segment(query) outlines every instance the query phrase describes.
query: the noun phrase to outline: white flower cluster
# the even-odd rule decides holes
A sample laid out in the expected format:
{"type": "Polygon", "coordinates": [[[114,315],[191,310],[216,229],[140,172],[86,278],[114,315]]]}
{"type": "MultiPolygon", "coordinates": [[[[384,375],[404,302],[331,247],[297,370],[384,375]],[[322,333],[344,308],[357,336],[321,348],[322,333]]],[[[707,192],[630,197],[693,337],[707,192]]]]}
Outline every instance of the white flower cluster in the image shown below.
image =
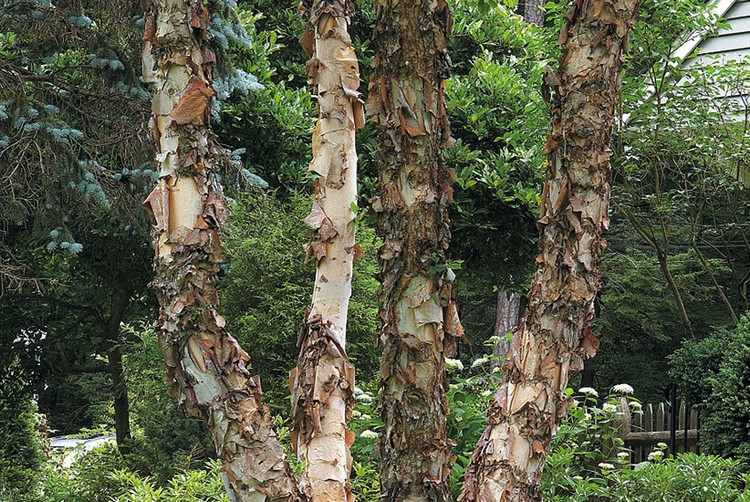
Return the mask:
{"type": "Polygon", "coordinates": [[[373,396],[367,393],[360,388],[355,386],[353,390],[353,393],[356,401],[368,404],[372,403],[374,400],[373,396]]]}
{"type": "Polygon", "coordinates": [[[618,384],[612,387],[611,392],[617,394],[628,395],[632,395],[634,392],[634,388],[628,384],[622,383],[623,384],[618,384]]]}
{"type": "Polygon", "coordinates": [[[582,387],[577,391],[581,394],[592,397],[597,397],[599,396],[598,392],[594,389],[590,387],[582,387]]]}
{"type": "Polygon", "coordinates": [[[445,364],[446,368],[450,371],[460,371],[464,370],[464,367],[462,361],[458,359],[453,359],[445,357],[445,364]]]}

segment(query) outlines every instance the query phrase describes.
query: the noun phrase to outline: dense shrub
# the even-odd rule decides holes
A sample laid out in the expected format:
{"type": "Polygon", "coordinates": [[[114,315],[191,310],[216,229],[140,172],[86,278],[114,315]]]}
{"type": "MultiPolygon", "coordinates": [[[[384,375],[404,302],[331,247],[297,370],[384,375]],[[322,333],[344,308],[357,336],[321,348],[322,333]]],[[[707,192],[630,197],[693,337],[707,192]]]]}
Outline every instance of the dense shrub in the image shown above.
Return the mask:
{"type": "Polygon", "coordinates": [[[744,469],[750,469],[750,315],[744,315],[733,331],[722,330],[717,332],[717,336],[723,341],[723,353],[719,369],[707,379],[711,392],[704,405],[704,411],[702,415],[702,445],[707,451],[724,456],[732,456],[743,462],[744,469]]]}
{"type": "Polygon", "coordinates": [[[153,328],[128,328],[130,342],[126,355],[125,366],[128,373],[131,419],[135,440],[127,455],[127,461],[130,468],[150,476],[157,482],[164,482],[183,470],[198,468],[214,453],[207,429],[200,419],[186,416],[178,407],[175,401],[169,394],[164,378],[165,372],[163,358],[153,328]]]}
{"type": "MultiPolygon", "coordinates": [[[[740,462],[709,455],[687,453],[665,459],[666,444],[660,443],[650,455],[648,461],[635,466],[629,465],[629,451],[625,449],[617,429],[617,400],[610,396],[600,407],[592,390],[587,390],[587,397],[579,399],[580,403],[572,407],[569,416],[561,426],[552,444],[551,452],[547,459],[542,478],[542,487],[545,502],[564,502],[614,501],[623,502],[730,502],[750,500],[750,491],[744,489],[745,483],[740,474],[740,462]]],[[[629,398],[629,405],[636,414],[640,408],[637,400],[629,398]]]]}
{"type": "Polygon", "coordinates": [[[41,418],[38,414],[35,402],[28,397],[18,399],[0,399],[0,500],[12,500],[20,502],[27,500],[34,487],[39,479],[38,470],[44,461],[43,443],[38,430],[41,418]]]}

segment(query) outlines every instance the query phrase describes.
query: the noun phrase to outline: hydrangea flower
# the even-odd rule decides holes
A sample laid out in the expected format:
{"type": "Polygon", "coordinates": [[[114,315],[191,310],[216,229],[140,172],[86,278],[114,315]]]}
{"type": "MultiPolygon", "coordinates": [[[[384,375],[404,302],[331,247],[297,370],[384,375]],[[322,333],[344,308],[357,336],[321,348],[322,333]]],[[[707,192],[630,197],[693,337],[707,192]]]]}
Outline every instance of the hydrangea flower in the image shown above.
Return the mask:
{"type": "Polygon", "coordinates": [[[445,357],[445,364],[447,369],[452,370],[462,371],[464,368],[462,361],[458,359],[453,359],[445,357]]]}
{"type": "Polygon", "coordinates": [[[648,458],[649,461],[656,461],[660,460],[664,457],[664,453],[660,450],[656,450],[649,453],[648,458]]]}
{"type": "Polygon", "coordinates": [[[614,464],[603,462],[598,464],[599,465],[597,466],[603,470],[614,470],[615,468],[614,464]]]}
{"type": "Polygon", "coordinates": [[[632,395],[634,392],[634,388],[628,384],[622,383],[623,384],[618,384],[612,387],[611,392],[613,393],[627,395],[632,395]]]}
{"type": "Polygon", "coordinates": [[[481,366],[489,362],[489,358],[487,357],[482,357],[477,359],[472,362],[471,367],[474,368],[481,366]]]}
{"type": "Polygon", "coordinates": [[[360,402],[367,403],[372,403],[373,401],[373,397],[366,393],[363,393],[355,396],[355,400],[360,402]]]}
{"type": "Polygon", "coordinates": [[[380,436],[379,435],[378,433],[371,430],[365,430],[360,433],[360,437],[366,439],[376,439],[380,436]]]}
{"type": "Polygon", "coordinates": [[[577,391],[581,394],[582,394],[593,397],[599,397],[598,392],[594,389],[590,387],[582,387],[577,391]]]}

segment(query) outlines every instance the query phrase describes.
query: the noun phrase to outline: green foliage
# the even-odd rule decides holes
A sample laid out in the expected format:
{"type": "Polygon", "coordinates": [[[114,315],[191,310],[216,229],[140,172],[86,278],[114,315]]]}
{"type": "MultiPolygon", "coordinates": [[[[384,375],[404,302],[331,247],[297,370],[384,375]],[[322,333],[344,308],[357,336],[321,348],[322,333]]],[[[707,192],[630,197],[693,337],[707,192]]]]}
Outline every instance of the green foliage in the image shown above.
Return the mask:
{"type": "MultiPolygon", "coordinates": [[[[666,357],[677,347],[673,343],[676,334],[685,334],[673,296],[662,276],[658,261],[653,255],[634,247],[620,252],[611,252],[606,255],[603,264],[605,287],[601,296],[599,314],[595,322],[595,331],[601,339],[599,354],[592,362],[602,388],[607,388],[619,382],[626,381],[634,385],[646,401],[661,401],[666,394],[669,382],[663,378],[668,369],[666,357]]],[[[726,318],[719,299],[708,275],[692,250],[668,258],[668,266],[694,319],[694,328],[697,333],[707,333],[713,324],[722,323],[726,318]]],[[[724,278],[730,273],[722,260],[710,260],[716,276],[724,278]]],[[[618,246],[620,235],[613,236],[613,247],[618,246]]]]}
{"type": "MultiPolygon", "coordinates": [[[[314,278],[314,263],[305,257],[305,245],[309,238],[309,231],[302,222],[311,208],[311,198],[294,194],[285,201],[270,194],[255,193],[240,195],[233,207],[233,215],[225,241],[229,263],[226,278],[221,288],[229,329],[253,357],[253,371],[262,375],[264,390],[275,411],[288,412],[287,372],[296,364],[296,339],[311,297],[314,278]]],[[[374,347],[377,327],[377,291],[375,251],[378,245],[372,229],[360,222],[357,229],[357,239],[364,256],[355,263],[351,298],[348,312],[347,353],[355,365],[359,381],[368,381],[374,376],[377,366],[377,353],[374,347]]]]}
{"type": "MultiPolygon", "coordinates": [[[[618,429],[618,411],[621,397],[626,397],[627,403],[637,411],[639,403],[631,396],[612,393],[600,407],[595,390],[583,387],[576,398],[572,400],[567,419],[560,427],[552,443],[543,476],[542,485],[545,495],[552,497],[570,495],[576,492],[579,479],[597,480],[609,465],[616,466],[627,462],[629,457],[618,429]]],[[[573,389],[567,389],[568,396],[573,396],[573,389]]]]}
{"type": "MultiPolygon", "coordinates": [[[[712,456],[687,453],[665,459],[666,444],[660,443],[650,455],[649,460],[635,466],[629,465],[629,452],[625,449],[617,427],[617,408],[621,395],[610,395],[600,407],[592,390],[580,389],[585,393],[571,409],[569,415],[554,438],[542,477],[542,489],[545,501],[558,502],[614,501],[709,502],[729,502],[750,500],[750,491],[744,490],[744,483],[739,474],[739,465],[737,461],[712,456]]],[[[640,412],[639,402],[628,395],[628,404],[633,412],[640,412]]]]}
{"type": "MultiPolygon", "coordinates": [[[[560,494],[550,491],[553,483],[545,482],[545,501],[556,502],[620,501],[695,502],[745,502],[750,499],[750,492],[743,488],[744,482],[737,472],[737,463],[729,459],[691,453],[682,453],[675,458],[645,463],[634,468],[620,465],[612,469],[606,468],[594,477],[564,477],[557,482],[566,483],[569,488],[569,494],[560,494]]],[[[543,477],[548,479],[560,469],[560,465],[554,465],[548,461],[543,477]]]]}
{"type": "Polygon", "coordinates": [[[447,396],[450,412],[448,416],[448,435],[456,444],[453,450],[456,457],[450,476],[450,483],[453,494],[456,499],[460,493],[464,473],[468,465],[475,446],[485,427],[487,419],[486,412],[492,397],[492,391],[499,383],[499,373],[488,373],[482,367],[477,371],[467,370],[465,375],[453,373],[452,378],[453,382],[449,385],[447,396]]]}
{"type": "Polygon", "coordinates": [[[125,471],[117,471],[111,475],[112,480],[125,486],[124,494],[117,498],[118,502],[229,502],[221,476],[220,462],[216,461],[207,462],[206,469],[202,470],[189,470],[178,473],[163,486],[156,485],[150,478],[143,478],[131,472],[125,471]]]}
{"type": "Polygon", "coordinates": [[[165,368],[156,335],[152,328],[134,329],[129,327],[130,340],[125,361],[129,384],[131,419],[135,440],[127,455],[128,465],[132,468],[148,474],[154,482],[163,483],[182,470],[188,470],[200,467],[207,457],[213,455],[213,446],[204,423],[199,419],[186,416],[169,394],[164,378],[165,368]]]}
{"type": "Polygon", "coordinates": [[[20,502],[25,502],[39,480],[39,469],[45,460],[44,453],[44,447],[39,429],[42,418],[37,412],[36,402],[29,398],[16,395],[11,399],[0,399],[0,468],[0,500],[14,500],[20,502]]]}
{"type": "Polygon", "coordinates": [[[710,392],[704,404],[704,410],[701,416],[701,444],[707,451],[718,455],[735,457],[742,462],[744,470],[750,469],[750,315],[746,314],[733,330],[719,330],[712,336],[716,343],[721,343],[722,351],[718,370],[711,371],[712,362],[707,364],[708,370],[704,385],[708,385],[710,392]]]}

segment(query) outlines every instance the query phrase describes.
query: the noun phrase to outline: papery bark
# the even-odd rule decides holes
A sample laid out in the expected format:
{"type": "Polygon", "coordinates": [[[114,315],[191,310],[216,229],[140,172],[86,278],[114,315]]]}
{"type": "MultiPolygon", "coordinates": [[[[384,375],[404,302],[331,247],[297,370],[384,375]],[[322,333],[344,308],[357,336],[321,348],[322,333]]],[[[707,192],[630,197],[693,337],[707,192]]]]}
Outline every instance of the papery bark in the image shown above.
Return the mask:
{"type": "Polygon", "coordinates": [[[273,426],[272,416],[261,400],[260,379],[251,375],[249,357],[226,330],[224,318],[220,315],[217,279],[222,253],[219,231],[226,218],[226,210],[217,168],[224,154],[209,130],[208,113],[214,92],[211,83],[215,55],[207,44],[209,13],[201,0],[159,0],[150,2],[145,18],[143,78],[155,88],[150,126],[157,149],[156,159],[160,169],[158,183],[145,202],[153,217],[153,240],[156,253],[154,286],[160,305],[158,335],[165,357],[170,391],[187,413],[204,419],[211,433],[216,451],[223,464],[223,476],[230,500],[243,502],[296,501],[301,498],[273,426]]]}
{"type": "Polygon", "coordinates": [[[614,109],[619,93],[619,76],[628,34],[636,18],[638,0],[577,0],[571,8],[560,36],[563,51],[559,71],[548,73],[546,81],[553,91],[552,130],[546,145],[549,162],[540,211],[540,248],[526,312],[513,338],[503,383],[496,393],[488,414],[488,424],[478,443],[466,474],[461,500],[465,502],[520,501],[540,500],[539,480],[550,441],[560,421],[566,414],[567,401],[564,394],[570,376],[582,369],[584,359],[595,355],[599,343],[591,331],[595,299],[601,285],[600,260],[607,243],[601,236],[608,226],[608,210],[611,187],[610,146],[614,109]]]}
{"type": "Polygon", "coordinates": [[[351,290],[353,263],[358,251],[355,241],[355,209],[357,200],[357,156],[355,146],[355,131],[364,124],[363,106],[358,90],[360,83],[358,61],[347,30],[354,4],[346,0],[302,2],[301,10],[308,22],[303,44],[310,57],[307,66],[308,82],[317,99],[318,115],[312,138],[313,159],[308,169],[316,175],[313,208],[304,222],[314,230],[312,240],[308,247],[308,254],[316,263],[316,277],[312,299],[298,343],[299,353],[296,367],[290,375],[293,409],[293,446],[304,467],[301,483],[302,489],[313,501],[353,501],[349,479],[352,462],[350,447],[354,440],[354,433],[346,428],[353,402],[354,370],[346,354],[347,313],[351,290]]]}
{"type": "Polygon", "coordinates": [[[384,424],[380,440],[381,500],[407,502],[450,500],[449,476],[452,461],[451,444],[447,436],[444,359],[454,353],[455,341],[463,332],[458,316],[453,291],[454,274],[447,265],[446,251],[450,241],[448,206],[452,200],[453,173],[442,163],[441,150],[451,139],[446,109],[444,83],[449,74],[447,42],[451,24],[450,12],[445,0],[405,2],[396,0],[378,0],[375,4],[377,20],[375,39],[377,50],[368,101],[368,113],[378,130],[378,195],[370,202],[378,217],[378,229],[384,243],[380,251],[381,278],[380,343],[382,347],[380,402],[384,424]]]}

